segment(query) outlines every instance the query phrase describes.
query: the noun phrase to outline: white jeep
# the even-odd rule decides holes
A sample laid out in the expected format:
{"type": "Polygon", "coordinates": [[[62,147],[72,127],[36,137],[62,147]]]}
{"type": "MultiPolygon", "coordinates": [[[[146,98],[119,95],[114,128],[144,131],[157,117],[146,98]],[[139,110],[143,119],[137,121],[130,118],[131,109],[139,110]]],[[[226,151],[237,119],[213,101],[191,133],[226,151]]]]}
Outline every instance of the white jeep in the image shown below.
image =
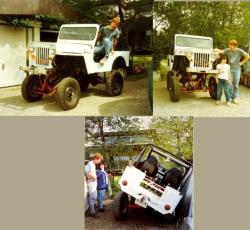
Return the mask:
{"type": "Polygon", "coordinates": [[[191,204],[192,192],[192,176],[193,168],[191,163],[161,148],[151,144],[146,146],[142,151],[129,166],[127,166],[119,182],[122,191],[116,196],[113,202],[113,213],[116,220],[125,220],[128,216],[129,208],[138,205],[144,208],[150,207],[152,209],[162,214],[166,220],[172,222],[188,216],[191,204]]]}
{"type": "MultiPolygon", "coordinates": [[[[105,56],[104,55],[94,56],[94,48],[97,42],[97,37],[100,26],[96,24],[66,24],[61,26],[52,63],[52,68],[46,70],[46,74],[39,70],[39,66],[34,65],[21,68],[29,74],[22,83],[22,95],[25,100],[29,102],[38,101],[45,95],[53,95],[55,100],[63,110],[73,109],[78,104],[80,97],[80,92],[87,90],[89,83],[95,86],[100,83],[105,84],[106,88],[107,94],[111,96],[116,96],[121,94],[123,87],[123,80],[126,75],[126,70],[129,65],[129,51],[114,51],[103,65],[98,61],[105,56]]],[[[33,56],[33,60],[41,60],[50,58],[53,53],[53,48],[49,52],[42,48],[39,53],[36,49],[31,49],[30,55],[33,56]]]]}
{"type": "Polygon", "coordinates": [[[169,91],[171,101],[175,102],[180,99],[180,92],[204,92],[209,91],[210,95],[213,99],[216,99],[217,93],[217,83],[216,79],[218,72],[216,69],[215,62],[219,57],[219,51],[213,48],[213,41],[211,37],[197,36],[192,35],[176,34],[174,44],[173,55],[168,55],[168,61],[170,70],[167,75],[167,88],[169,91]]]}

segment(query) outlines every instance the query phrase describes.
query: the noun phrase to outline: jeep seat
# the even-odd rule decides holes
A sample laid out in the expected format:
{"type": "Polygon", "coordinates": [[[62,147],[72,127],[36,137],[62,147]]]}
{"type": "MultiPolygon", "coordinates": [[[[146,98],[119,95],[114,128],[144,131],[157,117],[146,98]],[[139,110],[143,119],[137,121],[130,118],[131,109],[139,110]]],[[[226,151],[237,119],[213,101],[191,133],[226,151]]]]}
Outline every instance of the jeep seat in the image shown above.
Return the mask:
{"type": "Polygon", "coordinates": [[[166,186],[168,185],[173,188],[176,189],[177,189],[180,183],[182,178],[182,174],[180,170],[176,168],[173,168],[171,169],[165,173],[163,180],[163,182],[166,186]]]}
{"type": "Polygon", "coordinates": [[[146,171],[146,174],[151,177],[155,177],[156,174],[158,170],[158,159],[157,161],[156,157],[150,155],[144,162],[142,168],[143,171],[146,171]]]}

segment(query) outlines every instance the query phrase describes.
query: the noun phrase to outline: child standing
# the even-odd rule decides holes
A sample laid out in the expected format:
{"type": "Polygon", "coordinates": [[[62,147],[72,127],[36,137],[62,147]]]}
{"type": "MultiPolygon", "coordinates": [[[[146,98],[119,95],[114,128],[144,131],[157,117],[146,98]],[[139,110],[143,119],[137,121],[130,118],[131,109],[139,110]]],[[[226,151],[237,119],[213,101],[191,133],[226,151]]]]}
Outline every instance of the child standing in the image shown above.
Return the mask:
{"type": "Polygon", "coordinates": [[[231,97],[230,92],[230,77],[231,79],[230,66],[226,63],[228,63],[228,59],[227,55],[222,55],[220,60],[220,64],[217,65],[216,69],[217,69],[219,74],[218,75],[217,94],[217,98],[216,105],[219,105],[221,100],[222,94],[223,87],[224,89],[226,100],[226,105],[229,106],[230,106],[231,102],[230,101],[231,97]]]}
{"type": "Polygon", "coordinates": [[[105,169],[104,162],[101,162],[100,167],[100,169],[96,171],[97,177],[97,197],[99,210],[100,212],[104,212],[105,211],[103,202],[105,198],[105,191],[107,190],[108,186],[108,181],[107,172],[106,174],[104,167],[105,169]]]}
{"type": "Polygon", "coordinates": [[[95,153],[91,161],[89,161],[87,165],[85,167],[85,172],[87,180],[88,196],[88,201],[89,213],[88,213],[90,217],[98,217],[96,214],[95,210],[95,206],[97,195],[97,182],[96,165],[100,164],[103,159],[102,155],[99,153],[95,153]]]}

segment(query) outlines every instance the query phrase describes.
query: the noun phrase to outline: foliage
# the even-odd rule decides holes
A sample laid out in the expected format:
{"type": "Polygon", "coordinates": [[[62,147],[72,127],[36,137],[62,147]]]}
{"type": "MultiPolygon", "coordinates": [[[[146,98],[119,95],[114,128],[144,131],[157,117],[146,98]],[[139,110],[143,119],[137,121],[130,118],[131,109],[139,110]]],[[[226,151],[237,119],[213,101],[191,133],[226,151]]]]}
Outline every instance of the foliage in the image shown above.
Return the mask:
{"type": "Polygon", "coordinates": [[[64,19],[60,17],[56,16],[41,15],[29,16],[15,16],[5,15],[7,16],[1,15],[1,19],[2,19],[11,25],[17,27],[30,27],[37,23],[41,23],[41,25],[43,29],[54,30],[58,31],[63,23],[67,23],[68,22],[64,19]]]}
{"type": "Polygon", "coordinates": [[[153,0],[121,0],[84,0],[86,1],[80,0],[58,0],[58,1],[68,5],[76,9],[81,12],[83,16],[86,23],[90,23],[107,24],[111,18],[119,15],[121,20],[121,30],[124,38],[127,38],[123,41],[127,46],[128,34],[133,28],[138,30],[138,24],[134,23],[137,17],[144,17],[152,12],[153,0]]]}
{"type": "Polygon", "coordinates": [[[186,159],[192,159],[193,152],[192,148],[193,144],[193,119],[190,117],[154,117],[151,124],[151,128],[157,130],[153,135],[154,140],[155,144],[177,155],[186,159]]]}
{"type": "Polygon", "coordinates": [[[30,17],[15,16],[11,16],[7,15],[8,16],[1,15],[1,18],[11,25],[17,27],[28,27],[32,26],[32,23],[33,25],[35,21],[34,18],[30,17]]]}
{"type": "Polygon", "coordinates": [[[68,22],[68,21],[60,17],[56,16],[41,15],[37,15],[36,17],[35,15],[36,20],[40,21],[42,24],[43,29],[46,29],[58,31],[59,30],[61,25],[68,22]]]}
{"type": "Polygon", "coordinates": [[[250,40],[250,32],[245,28],[250,28],[250,4],[246,2],[203,2],[184,2],[156,2],[154,5],[154,48],[154,53],[156,57],[154,66],[157,67],[160,60],[172,51],[174,34],[178,33],[208,36],[212,37],[214,41],[214,47],[222,49],[226,47],[228,40],[233,38],[237,39],[242,48],[246,48],[250,40]]]}
{"type": "MultiPolygon", "coordinates": [[[[151,117],[147,119],[148,125],[148,132],[141,134],[150,139],[154,140],[155,144],[186,159],[192,159],[193,130],[193,121],[191,117],[151,117]]],[[[123,155],[128,156],[132,156],[136,153],[126,145],[120,144],[113,145],[111,147],[105,143],[105,132],[125,132],[128,136],[130,131],[133,134],[140,130],[145,122],[142,118],[136,117],[85,117],[85,127],[86,143],[91,143],[98,146],[98,148],[104,155],[105,159],[110,159],[111,156],[123,155]]]]}

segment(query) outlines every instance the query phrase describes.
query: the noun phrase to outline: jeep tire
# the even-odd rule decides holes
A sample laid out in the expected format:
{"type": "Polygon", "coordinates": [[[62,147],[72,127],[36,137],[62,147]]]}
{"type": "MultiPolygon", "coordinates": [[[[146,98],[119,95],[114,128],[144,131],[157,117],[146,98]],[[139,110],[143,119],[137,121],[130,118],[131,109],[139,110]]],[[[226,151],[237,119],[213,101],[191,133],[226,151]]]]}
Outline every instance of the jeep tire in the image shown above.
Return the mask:
{"type": "Polygon", "coordinates": [[[170,79],[169,84],[170,82],[169,87],[169,92],[170,100],[174,102],[175,102],[179,101],[180,97],[180,87],[179,78],[178,80],[177,76],[172,76],[170,79]]]}
{"type": "Polygon", "coordinates": [[[123,87],[123,78],[122,73],[118,70],[112,70],[108,75],[106,78],[106,91],[109,96],[117,96],[121,94],[123,87]]]}
{"type": "Polygon", "coordinates": [[[39,77],[38,75],[34,75],[34,74],[26,77],[23,82],[21,88],[22,97],[28,102],[33,102],[41,100],[43,96],[42,94],[38,94],[34,92],[34,89],[40,86],[41,86],[41,80],[43,80],[43,77],[39,77]]]}
{"type": "Polygon", "coordinates": [[[215,77],[210,77],[208,85],[209,93],[211,98],[215,100],[217,99],[217,82],[215,77]]]}
{"type": "Polygon", "coordinates": [[[166,81],[167,85],[167,90],[169,90],[170,86],[170,81],[171,79],[174,75],[175,74],[171,71],[170,70],[167,74],[167,83],[166,81]]]}
{"type": "Polygon", "coordinates": [[[89,85],[89,78],[87,76],[83,76],[82,78],[78,80],[78,84],[79,82],[81,92],[83,92],[87,90],[89,85]]]}
{"type": "Polygon", "coordinates": [[[121,191],[116,196],[113,202],[112,203],[113,214],[115,219],[119,221],[127,219],[128,215],[128,211],[129,209],[128,207],[129,203],[129,199],[127,194],[121,191]]]}
{"type": "Polygon", "coordinates": [[[55,95],[54,93],[54,98],[57,104],[64,110],[68,110],[72,109],[76,107],[79,101],[80,97],[80,86],[78,82],[78,81],[71,77],[67,77],[63,79],[55,86],[56,90],[55,95]]]}

